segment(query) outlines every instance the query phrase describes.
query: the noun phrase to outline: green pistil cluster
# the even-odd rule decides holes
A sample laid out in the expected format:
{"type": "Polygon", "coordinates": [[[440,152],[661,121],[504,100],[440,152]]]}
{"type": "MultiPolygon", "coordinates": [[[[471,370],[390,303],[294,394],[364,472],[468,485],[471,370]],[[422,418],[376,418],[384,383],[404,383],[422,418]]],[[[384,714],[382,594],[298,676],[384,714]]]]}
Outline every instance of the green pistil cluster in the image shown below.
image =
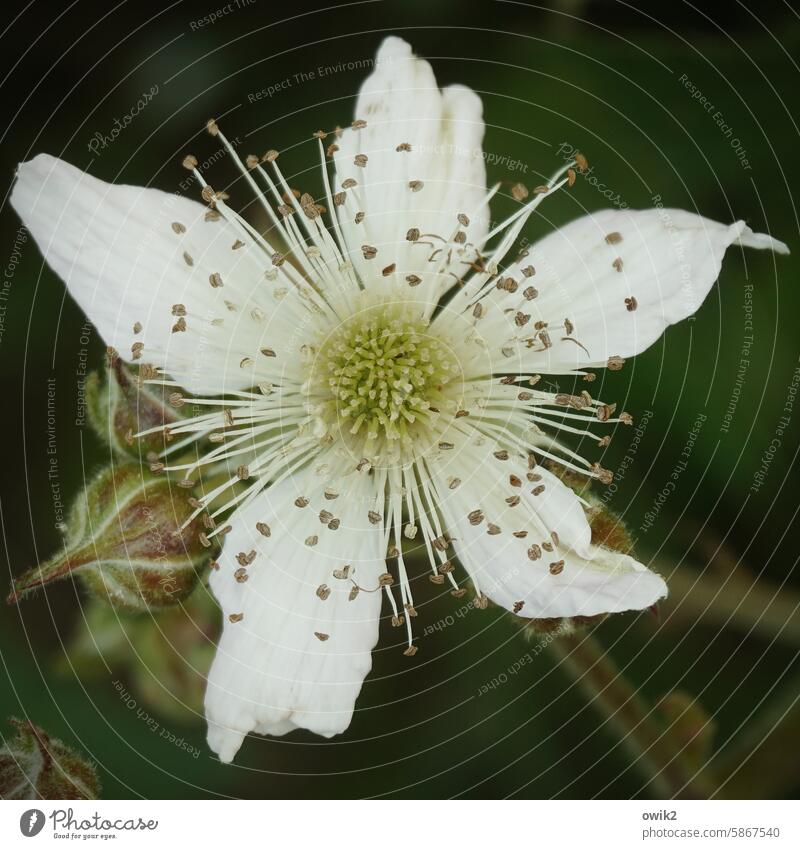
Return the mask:
{"type": "Polygon", "coordinates": [[[414,315],[410,308],[397,304],[385,304],[362,311],[346,321],[329,337],[319,353],[317,366],[332,398],[331,407],[337,418],[337,429],[374,440],[380,438],[405,441],[422,434],[424,423],[450,405],[446,399],[446,386],[461,373],[458,363],[448,344],[430,334],[428,323],[414,315]]]}

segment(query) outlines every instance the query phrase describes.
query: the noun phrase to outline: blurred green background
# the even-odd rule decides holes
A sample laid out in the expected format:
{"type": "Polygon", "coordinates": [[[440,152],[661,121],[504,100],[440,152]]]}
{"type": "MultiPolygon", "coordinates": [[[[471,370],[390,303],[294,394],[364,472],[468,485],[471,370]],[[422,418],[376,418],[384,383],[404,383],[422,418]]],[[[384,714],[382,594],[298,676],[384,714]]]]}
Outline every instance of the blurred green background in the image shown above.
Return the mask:
{"type": "MultiPolygon", "coordinates": [[[[628,523],[639,558],[670,577],[672,595],[657,614],[625,615],[606,622],[593,633],[649,705],[676,690],[695,696],[717,730],[704,762],[725,795],[796,797],[800,784],[796,747],[800,690],[797,551],[799,404],[790,416],[759,489],[750,490],[778,428],[800,353],[796,181],[800,27],[795,10],[785,3],[647,3],[369,2],[327,9],[241,0],[212,25],[196,23],[221,5],[81,2],[68,5],[22,4],[1,37],[5,68],[0,176],[7,196],[16,163],[46,150],[106,180],[180,190],[185,152],[204,159],[216,150],[203,127],[213,115],[245,154],[277,147],[291,182],[316,187],[317,154],[311,131],[349,122],[364,71],[346,65],[369,61],[385,34],[402,34],[433,66],[440,84],[466,83],[483,96],[490,181],[538,183],[560,164],[558,149],[564,142],[587,153],[594,177],[547,201],[525,232],[531,240],[585,212],[623,202],[632,208],[650,208],[654,199],[726,222],[741,218],[789,243],[793,257],[730,250],[717,287],[694,319],[678,326],[622,372],[603,376],[602,396],[647,421],[635,457],[613,491],[596,490],[628,523]],[[650,528],[641,529],[700,416],[705,416],[685,471],[650,528]],[[159,92],[114,141],[95,155],[87,147],[97,132],[106,135],[153,85],[159,92]],[[748,284],[753,286],[753,362],[737,387],[748,284]],[[299,84],[294,75],[341,63],[346,67],[299,84]],[[717,119],[693,98],[687,80],[713,104],[717,119]],[[271,96],[249,97],[288,78],[292,82],[271,96]],[[729,428],[724,417],[735,394],[738,398],[729,428]]],[[[0,615],[0,722],[10,715],[30,718],[96,762],[106,798],[415,796],[631,797],[654,792],[617,733],[548,650],[486,695],[478,692],[533,648],[509,617],[491,609],[456,617],[459,601],[420,589],[419,654],[409,663],[387,627],[348,733],[330,742],[299,733],[283,739],[250,738],[233,766],[222,766],[205,747],[203,718],[195,711],[201,682],[189,669],[210,639],[195,621],[215,615],[199,596],[168,623],[174,648],[158,641],[158,629],[150,620],[104,624],[103,658],[91,662],[78,640],[91,607],[79,585],[66,581],[0,615]],[[115,680],[184,747],[164,740],[119,697],[115,680]],[[450,616],[453,624],[423,636],[424,628],[450,616]]],[[[68,502],[109,458],[89,429],[75,426],[77,369],[85,346],[91,368],[101,367],[104,345],[93,332],[88,347],[81,340],[85,320],[4,203],[2,218],[3,317],[0,359],[3,399],[2,527],[4,583],[52,553],[60,544],[48,477],[47,380],[56,377],[58,476],[68,502]]],[[[602,465],[618,471],[632,443],[626,430],[608,448],[602,465]]],[[[236,179],[234,167],[222,158],[213,168],[215,187],[236,179]]]]}

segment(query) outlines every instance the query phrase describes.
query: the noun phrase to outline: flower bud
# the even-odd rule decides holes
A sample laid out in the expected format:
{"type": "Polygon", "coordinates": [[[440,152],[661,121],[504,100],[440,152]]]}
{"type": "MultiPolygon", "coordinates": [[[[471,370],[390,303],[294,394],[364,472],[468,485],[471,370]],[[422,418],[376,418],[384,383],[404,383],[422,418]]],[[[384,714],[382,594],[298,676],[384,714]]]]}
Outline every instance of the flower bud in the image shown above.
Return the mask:
{"type": "Polygon", "coordinates": [[[617,551],[624,554],[631,554],[633,547],[633,542],[629,532],[621,517],[606,506],[600,500],[590,497],[588,499],[590,506],[587,512],[587,516],[591,529],[591,540],[592,544],[617,551]]]}
{"type": "Polygon", "coordinates": [[[69,678],[76,674],[83,680],[98,678],[107,681],[110,672],[116,677],[115,686],[120,692],[122,687],[146,710],[185,724],[193,718],[202,721],[205,686],[221,628],[219,608],[207,588],[199,586],[184,603],[143,615],[120,612],[97,600],[87,604],[77,630],[71,640],[60,671],[69,678]]]}
{"type": "Polygon", "coordinates": [[[535,618],[527,620],[522,620],[526,637],[530,640],[540,641],[542,645],[549,645],[553,640],[561,637],[570,636],[578,632],[595,627],[605,620],[609,615],[604,613],[591,616],[584,616],[541,618],[535,618]]]}
{"type": "Polygon", "coordinates": [[[6,745],[0,749],[0,799],[44,799],[49,800],[70,799],[96,799],[99,794],[99,784],[94,768],[58,739],[52,738],[42,729],[30,722],[11,718],[10,723],[17,731],[16,738],[7,738],[6,745]]]}
{"type": "Polygon", "coordinates": [[[138,458],[150,452],[161,453],[170,440],[168,425],[180,421],[180,416],[176,408],[168,403],[166,390],[161,386],[144,383],[147,378],[155,375],[151,366],[142,365],[137,375],[117,357],[108,364],[104,380],[99,372],[92,372],[86,381],[87,418],[93,429],[112,449],[117,456],[138,458]],[[168,428],[140,438],[135,438],[136,434],[162,425],[168,428]]]}
{"type": "Polygon", "coordinates": [[[13,603],[32,590],[76,573],[93,594],[117,607],[135,610],[146,610],[175,604],[189,594],[197,582],[199,570],[209,561],[214,547],[204,547],[199,540],[202,528],[198,517],[181,532],[180,527],[190,513],[184,490],[174,489],[168,478],[151,476],[137,465],[131,463],[105,469],[76,501],[71,511],[63,553],[16,579],[8,602],[13,603]]]}

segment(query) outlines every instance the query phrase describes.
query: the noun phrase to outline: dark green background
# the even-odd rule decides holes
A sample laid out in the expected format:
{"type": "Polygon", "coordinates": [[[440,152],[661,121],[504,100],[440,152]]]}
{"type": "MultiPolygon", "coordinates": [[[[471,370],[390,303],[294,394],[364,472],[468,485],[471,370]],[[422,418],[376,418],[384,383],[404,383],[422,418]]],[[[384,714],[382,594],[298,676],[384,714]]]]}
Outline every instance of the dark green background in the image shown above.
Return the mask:
{"type": "MultiPolygon", "coordinates": [[[[747,493],[777,424],[800,351],[796,185],[800,29],[796,12],[784,3],[629,4],[612,2],[531,5],[505,2],[368,2],[323,10],[257,1],[196,32],[190,23],[224,4],[29,4],[2,35],[5,77],[0,173],[7,193],[16,163],[46,150],[108,181],[146,184],[174,192],[186,175],[179,162],[188,151],[203,159],[216,149],[203,127],[215,115],[229,137],[241,137],[243,154],[278,148],[292,184],[317,188],[317,154],[311,131],[349,122],[364,71],[343,71],[249,104],[247,95],[307,69],[370,58],[385,34],[400,34],[431,62],[441,84],[463,82],[483,95],[487,151],[525,163],[527,173],[490,165],[489,180],[539,182],[558,166],[557,146],[566,141],[587,153],[596,176],[635,209],[649,207],[653,198],[726,222],[739,218],[790,243],[791,258],[731,249],[718,284],[694,320],[675,328],[621,373],[605,376],[602,396],[633,412],[654,411],[635,461],[611,502],[635,534],[639,558],[665,573],[751,575],[762,592],[756,601],[731,581],[704,617],[667,601],[659,617],[626,615],[600,626],[595,635],[651,702],[677,687],[697,696],[718,727],[713,766],[744,762],[731,792],[791,796],[800,790],[795,738],[782,724],[783,744],[749,753],[748,728],[760,739],[799,693],[797,606],[798,405],[759,493],[747,493]],[[754,354],[729,433],[719,430],[736,381],[746,281],[754,284],[754,354]],[[698,413],[707,416],[686,472],[648,533],[636,531],[676,462],[698,413]],[[93,159],[86,146],[95,132],[106,133],[156,83],[160,93],[109,148],[93,159]],[[744,170],[720,128],[679,81],[684,73],[702,90],[741,141],[753,170],[744,170]],[[740,607],[735,623],[720,612],[740,607]]],[[[530,649],[512,621],[494,610],[476,611],[420,641],[420,653],[409,663],[387,628],[349,733],[329,743],[300,733],[283,740],[250,739],[233,766],[223,766],[206,750],[200,717],[172,711],[162,724],[202,750],[198,760],[155,737],[113,690],[118,669],[83,680],[65,672],[65,644],[79,623],[83,592],[69,581],[3,612],[0,621],[0,716],[28,716],[96,761],[106,797],[273,796],[646,796],[645,782],[611,732],[547,651],[500,689],[475,699],[478,689],[530,649]]],[[[90,431],[74,428],[74,376],[84,318],[28,241],[12,282],[0,352],[2,376],[2,517],[5,584],[59,546],[47,479],[46,380],[55,374],[58,388],[58,455],[63,493],[76,493],[108,457],[90,431]]],[[[531,239],[609,201],[580,180],[573,190],[548,200],[525,233],[531,239]]],[[[418,632],[457,609],[454,599],[430,601],[423,590],[418,632]]],[[[10,207],[2,209],[2,260],[5,269],[19,223],[10,207]]],[[[623,432],[608,450],[603,464],[614,470],[630,443],[623,432]]],[[[233,165],[222,160],[213,170],[215,187],[235,179],[233,165]]],[[[100,366],[103,344],[93,336],[92,364],[100,366]]],[[[244,208],[249,199],[238,189],[233,203],[244,208]]]]}

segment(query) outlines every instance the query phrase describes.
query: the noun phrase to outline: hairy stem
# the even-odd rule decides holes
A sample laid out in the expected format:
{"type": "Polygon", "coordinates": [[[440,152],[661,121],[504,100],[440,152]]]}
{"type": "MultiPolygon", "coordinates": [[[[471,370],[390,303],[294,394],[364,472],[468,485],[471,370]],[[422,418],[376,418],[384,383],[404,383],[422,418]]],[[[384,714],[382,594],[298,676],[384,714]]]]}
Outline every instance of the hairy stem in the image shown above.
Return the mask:
{"type": "Polygon", "coordinates": [[[695,767],[689,765],[680,745],[674,741],[655,715],[653,709],[645,704],[630,681],[620,672],[594,637],[583,633],[565,637],[554,642],[552,647],[560,661],[560,665],[574,677],[589,698],[593,707],[602,714],[610,730],[615,731],[637,767],[646,775],[652,795],[657,798],[679,798],[700,799],[709,798],[714,789],[695,767]]]}

